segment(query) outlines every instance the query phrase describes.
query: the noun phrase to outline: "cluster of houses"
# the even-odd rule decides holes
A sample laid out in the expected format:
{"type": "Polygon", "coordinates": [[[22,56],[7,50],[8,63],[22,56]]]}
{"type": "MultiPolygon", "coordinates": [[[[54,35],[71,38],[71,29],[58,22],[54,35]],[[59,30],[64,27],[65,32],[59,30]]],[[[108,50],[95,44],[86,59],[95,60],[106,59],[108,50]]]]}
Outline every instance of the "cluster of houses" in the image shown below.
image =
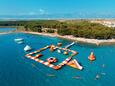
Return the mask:
{"type": "Polygon", "coordinates": [[[99,23],[108,27],[115,27],[115,20],[93,20],[90,22],[95,23],[99,23]]]}

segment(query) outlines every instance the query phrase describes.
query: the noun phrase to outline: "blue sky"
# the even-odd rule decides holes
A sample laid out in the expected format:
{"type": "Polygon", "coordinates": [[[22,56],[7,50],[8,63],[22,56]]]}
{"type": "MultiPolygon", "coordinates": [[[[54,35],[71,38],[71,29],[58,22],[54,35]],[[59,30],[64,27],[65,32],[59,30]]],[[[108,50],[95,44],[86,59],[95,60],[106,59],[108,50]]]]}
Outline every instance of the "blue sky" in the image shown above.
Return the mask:
{"type": "Polygon", "coordinates": [[[78,13],[85,14],[89,13],[88,14],[96,13],[103,14],[107,13],[108,14],[114,14],[115,12],[115,0],[0,0],[0,15],[29,15],[46,14],[65,14],[69,13],[73,14],[78,13]]]}

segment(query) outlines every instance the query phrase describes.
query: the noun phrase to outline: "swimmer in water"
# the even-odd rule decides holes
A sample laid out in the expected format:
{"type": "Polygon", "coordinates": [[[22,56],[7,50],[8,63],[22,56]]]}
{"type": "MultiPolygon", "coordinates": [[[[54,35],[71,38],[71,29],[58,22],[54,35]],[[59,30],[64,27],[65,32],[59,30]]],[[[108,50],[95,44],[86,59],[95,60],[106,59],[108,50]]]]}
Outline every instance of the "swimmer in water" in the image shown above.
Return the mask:
{"type": "Polygon", "coordinates": [[[82,78],[79,76],[75,76],[71,78],[80,79],[82,78]]]}
{"type": "Polygon", "coordinates": [[[100,77],[100,75],[98,73],[95,78],[95,80],[99,79],[100,77]]]}
{"type": "Polygon", "coordinates": [[[33,66],[31,67],[36,67],[36,65],[34,64],[30,64],[33,66]]]}
{"type": "Polygon", "coordinates": [[[50,74],[45,74],[48,76],[54,77],[56,75],[50,74]]]}
{"type": "Polygon", "coordinates": [[[105,64],[102,64],[103,69],[105,66],[105,64]]]}
{"type": "Polygon", "coordinates": [[[106,75],[106,73],[102,72],[101,75],[106,75]]]}

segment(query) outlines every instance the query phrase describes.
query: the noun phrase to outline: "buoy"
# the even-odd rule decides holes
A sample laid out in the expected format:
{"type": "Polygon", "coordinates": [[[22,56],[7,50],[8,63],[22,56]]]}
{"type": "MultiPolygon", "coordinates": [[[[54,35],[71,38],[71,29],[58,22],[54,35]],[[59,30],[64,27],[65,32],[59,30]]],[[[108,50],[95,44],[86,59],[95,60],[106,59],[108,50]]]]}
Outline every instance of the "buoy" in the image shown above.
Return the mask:
{"type": "Polygon", "coordinates": [[[58,49],[57,52],[60,53],[61,53],[61,50],[58,49]]]}
{"type": "Polygon", "coordinates": [[[50,48],[55,48],[55,46],[53,45],[51,45],[50,48]]]}
{"type": "Polygon", "coordinates": [[[56,44],[60,47],[61,45],[62,47],[62,43],[61,43],[56,44]]]}
{"type": "Polygon", "coordinates": [[[67,55],[69,53],[66,51],[65,50],[64,55],[67,55]]]}
{"type": "Polygon", "coordinates": [[[90,61],[94,61],[95,59],[94,53],[92,51],[88,58],[90,61]]]}
{"type": "Polygon", "coordinates": [[[53,52],[55,47],[56,46],[52,45],[50,47],[50,51],[53,52]]]}
{"type": "Polygon", "coordinates": [[[57,59],[55,57],[51,57],[47,59],[47,62],[52,63],[53,62],[57,62],[57,59]]]}
{"type": "Polygon", "coordinates": [[[53,52],[55,50],[52,48],[50,48],[50,51],[53,52]]]}

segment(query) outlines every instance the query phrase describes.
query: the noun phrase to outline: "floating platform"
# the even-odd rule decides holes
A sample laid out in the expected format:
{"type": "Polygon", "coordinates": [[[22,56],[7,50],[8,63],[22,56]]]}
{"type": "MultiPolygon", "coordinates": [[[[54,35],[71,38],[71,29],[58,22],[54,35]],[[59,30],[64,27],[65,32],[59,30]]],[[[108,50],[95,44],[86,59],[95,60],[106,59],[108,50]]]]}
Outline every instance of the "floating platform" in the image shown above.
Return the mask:
{"type": "Polygon", "coordinates": [[[57,65],[55,65],[49,62],[41,60],[40,58],[42,57],[42,54],[38,54],[36,53],[41,53],[39,52],[43,51],[47,49],[50,49],[52,45],[48,46],[46,46],[42,48],[40,48],[40,49],[25,55],[26,57],[36,61],[37,62],[41,63],[42,64],[47,66],[56,70],[60,69],[62,66],[67,65],[72,58],[72,57],[76,55],[78,53],[76,51],[65,48],[63,48],[56,46],[52,47],[55,49],[58,49],[70,52],[72,52],[72,54],[67,58],[63,61],[57,65]],[[36,56],[32,56],[33,54],[37,54],[36,56]]]}
{"type": "Polygon", "coordinates": [[[74,42],[72,42],[72,43],[64,47],[66,48],[66,49],[70,47],[76,43],[74,42]]]}

